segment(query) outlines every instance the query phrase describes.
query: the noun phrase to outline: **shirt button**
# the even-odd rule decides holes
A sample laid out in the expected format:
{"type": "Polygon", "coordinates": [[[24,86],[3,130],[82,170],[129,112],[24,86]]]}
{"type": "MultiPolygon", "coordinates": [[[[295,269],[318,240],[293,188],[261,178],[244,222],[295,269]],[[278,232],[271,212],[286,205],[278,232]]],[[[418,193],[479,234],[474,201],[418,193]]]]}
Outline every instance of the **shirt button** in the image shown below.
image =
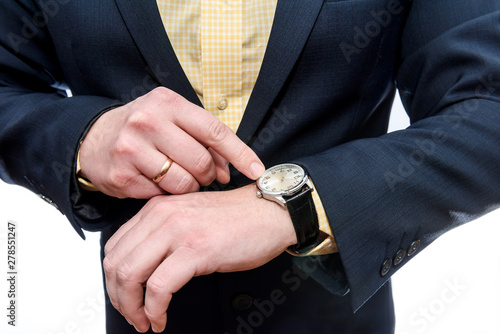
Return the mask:
{"type": "Polygon", "coordinates": [[[225,95],[221,95],[218,100],[217,103],[217,108],[220,110],[225,110],[228,106],[228,100],[226,96],[225,95]]]}
{"type": "Polygon", "coordinates": [[[249,309],[252,305],[253,301],[252,297],[246,294],[239,294],[234,297],[232,301],[232,308],[238,311],[243,311],[249,309]]]}
{"type": "Polygon", "coordinates": [[[409,256],[413,256],[411,255],[415,254],[418,249],[420,245],[420,240],[415,240],[417,241],[412,242],[408,250],[407,255],[409,256]]]}

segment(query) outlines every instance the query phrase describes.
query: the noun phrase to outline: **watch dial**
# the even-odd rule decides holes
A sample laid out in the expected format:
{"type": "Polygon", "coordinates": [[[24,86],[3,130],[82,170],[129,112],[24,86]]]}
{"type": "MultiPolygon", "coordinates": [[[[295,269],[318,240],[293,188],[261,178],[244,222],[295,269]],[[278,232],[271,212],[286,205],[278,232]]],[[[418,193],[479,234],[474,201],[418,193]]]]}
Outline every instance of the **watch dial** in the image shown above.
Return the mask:
{"type": "Polygon", "coordinates": [[[292,189],[300,184],[303,180],[305,176],[305,172],[300,166],[292,164],[281,164],[273,167],[267,170],[262,176],[259,181],[259,185],[261,189],[270,192],[281,192],[286,191],[292,189]]]}

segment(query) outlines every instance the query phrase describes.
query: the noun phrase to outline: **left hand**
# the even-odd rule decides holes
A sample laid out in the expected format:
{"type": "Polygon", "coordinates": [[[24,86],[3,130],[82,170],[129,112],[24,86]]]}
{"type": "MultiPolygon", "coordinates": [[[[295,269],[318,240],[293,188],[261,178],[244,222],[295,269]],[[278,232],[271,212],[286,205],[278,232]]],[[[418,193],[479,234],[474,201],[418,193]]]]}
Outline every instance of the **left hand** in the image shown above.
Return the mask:
{"type": "Polygon", "coordinates": [[[164,331],[167,319],[167,309],[173,294],[188,282],[192,277],[218,272],[230,272],[248,270],[258,267],[268,262],[283,252],[289,246],[297,242],[296,235],[288,211],[279,205],[256,196],[256,186],[254,184],[231,191],[196,193],[172,196],[158,196],[151,199],[138,214],[120,228],[106,244],[104,264],[108,294],[113,305],[139,332],[148,331],[150,324],[154,332],[164,331]],[[145,299],[143,289],[146,285],[145,299]]]}

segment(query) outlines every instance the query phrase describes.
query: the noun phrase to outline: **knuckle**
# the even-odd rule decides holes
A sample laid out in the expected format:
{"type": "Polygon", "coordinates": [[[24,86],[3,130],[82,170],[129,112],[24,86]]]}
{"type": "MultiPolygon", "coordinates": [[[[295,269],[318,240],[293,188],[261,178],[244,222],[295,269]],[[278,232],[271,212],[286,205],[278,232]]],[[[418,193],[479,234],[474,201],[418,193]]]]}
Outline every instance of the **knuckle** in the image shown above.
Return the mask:
{"type": "Polygon", "coordinates": [[[150,131],[155,129],[154,114],[150,112],[148,107],[148,109],[137,109],[129,115],[126,122],[127,126],[133,129],[141,131],[150,131]]]}
{"type": "Polygon", "coordinates": [[[196,258],[202,259],[201,258],[207,255],[207,251],[209,251],[210,237],[206,233],[199,231],[186,231],[180,239],[180,241],[176,251],[181,254],[186,263],[191,263],[195,262],[196,258]]]}
{"type": "Polygon", "coordinates": [[[181,250],[184,254],[188,254],[187,250],[189,250],[195,252],[195,250],[203,250],[205,247],[205,242],[204,244],[205,239],[202,234],[196,233],[191,233],[187,235],[186,234],[184,241],[183,248],[182,246],[181,250]]]}
{"type": "Polygon", "coordinates": [[[150,277],[146,284],[146,288],[148,292],[148,294],[150,294],[153,296],[157,296],[161,294],[165,291],[166,287],[165,283],[160,277],[156,276],[151,276],[153,277],[150,277]]]}
{"type": "Polygon", "coordinates": [[[116,278],[118,283],[124,283],[132,281],[133,271],[129,264],[128,264],[126,260],[122,261],[116,270],[116,278]]]}
{"type": "Polygon", "coordinates": [[[211,118],[211,120],[207,125],[207,137],[210,142],[215,143],[223,142],[227,137],[229,133],[232,133],[228,127],[222,122],[216,118],[214,117],[215,118],[211,118]]]}
{"type": "Polygon", "coordinates": [[[112,247],[109,241],[105,244],[104,248],[104,252],[105,258],[103,259],[106,259],[110,253],[112,249],[112,247]]]}
{"type": "Polygon", "coordinates": [[[154,217],[161,214],[164,219],[165,224],[160,227],[160,229],[170,224],[169,218],[172,214],[173,208],[171,203],[175,202],[175,199],[171,199],[171,196],[156,196],[149,199],[143,208],[143,215],[141,216],[141,220],[145,220],[151,219],[148,217],[154,217]]]}
{"type": "Polygon", "coordinates": [[[141,100],[142,102],[136,104],[126,117],[125,128],[137,133],[149,134],[151,132],[161,132],[162,126],[162,120],[172,118],[172,110],[176,110],[182,102],[183,98],[176,93],[164,87],[158,87],[151,91],[141,100]]]}
{"type": "Polygon", "coordinates": [[[163,196],[156,196],[150,199],[149,199],[144,208],[147,208],[148,211],[155,210],[161,211],[161,210],[169,208],[168,207],[168,203],[164,203],[167,202],[163,196]]]}
{"type": "Polygon", "coordinates": [[[103,261],[103,269],[106,275],[106,276],[110,276],[114,271],[115,266],[110,256],[106,256],[103,261]]]}
{"type": "Polygon", "coordinates": [[[150,321],[154,322],[158,321],[161,317],[163,315],[164,311],[158,311],[152,310],[147,304],[144,309],[145,314],[148,319],[150,319],[150,321]]]}
{"type": "Polygon", "coordinates": [[[176,104],[180,103],[181,99],[180,95],[179,95],[165,87],[158,87],[151,91],[152,97],[153,99],[158,101],[161,103],[172,104],[176,105],[176,104]]]}
{"type": "Polygon", "coordinates": [[[137,151],[137,145],[135,140],[131,137],[127,135],[120,134],[117,138],[113,146],[111,151],[111,155],[116,159],[124,160],[122,159],[131,160],[135,155],[137,151]]]}
{"type": "Polygon", "coordinates": [[[213,160],[211,155],[205,150],[202,154],[198,155],[195,159],[195,164],[193,170],[194,174],[203,177],[208,173],[211,171],[213,164],[213,160]]]}
{"type": "Polygon", "coordinates": [[[150,91],[148,94],[149,95],[157,96],[158,95],[164,94],[164,92],[168,92],[169,91],[166,87],[162,86],[159,86],[150,91]]]}
{"type": "Polygon", "coordinates": [[[161,86],[159,86],[152,90],[149,94],[150,95],[154,98],[163,99],[161,98],[168,97],[172,93],[168,88],[161,86]]]}
{"type": "Polygon", "coordinates": [[[109,172],[107,183],[113,188],[116,189],[125,190],[125,192],[134,181],[135,181],[133,175],[132,175],[125,170],[121,169],[115,169],[109,172]]]}
{"type": "Polygon", "coordinates": [[[191,192],[195,192],[199,190],[200,186],[199,186],[198,182],[191,177],[187,176],[184,176],[184,177],[180,179],[175,188],[173,191],[173,194],[183,194],[191,192]]]}

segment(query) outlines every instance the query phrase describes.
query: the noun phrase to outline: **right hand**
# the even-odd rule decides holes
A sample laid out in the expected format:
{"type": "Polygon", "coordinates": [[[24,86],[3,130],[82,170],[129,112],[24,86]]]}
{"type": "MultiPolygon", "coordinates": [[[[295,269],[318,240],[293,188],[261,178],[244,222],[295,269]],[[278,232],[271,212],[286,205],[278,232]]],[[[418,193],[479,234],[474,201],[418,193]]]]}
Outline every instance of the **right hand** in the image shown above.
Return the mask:
{"type": "Polygon", "coordinates": [[[108,195],[120,198],[148,198],[165,193],[179,194],[197,191],[200,186],[208,185],[216,179],[222,183],[228,183],[230,178],[228,162],[250,179],[256,179],[264,172],[264,166],[255,153],[235,135],[233,131],[209,112],[189,102],[173,91],[160,87],[125,105],[111,110],[102,115],[90,128],[81,146],[80,154],[81,174],[92,182],[97,189],[108,195]],[[152,180],[160,171],[163,165],[169,156],[174,162],[163,180],[157,184],[152,180]]]}
{"type": "Polygon", "coordinates": [[[158,196],[152,199],[133,217],[123,225],[106,243],[103,265],[106,281],[106,286],[112,305],[140,332],[146,332],[151,325],[154,332],[163,332],[167,319],[167,310],[173,295],[193,277],[218,272],[237,272],[260,267],[282,253],[289,246],[297,243],[297,238],[288,210],[282,206],[267,200],[260,199],[255,195],[257,190],[255,183],[229,191],[193,193],[176,196],[158,196]]]}

